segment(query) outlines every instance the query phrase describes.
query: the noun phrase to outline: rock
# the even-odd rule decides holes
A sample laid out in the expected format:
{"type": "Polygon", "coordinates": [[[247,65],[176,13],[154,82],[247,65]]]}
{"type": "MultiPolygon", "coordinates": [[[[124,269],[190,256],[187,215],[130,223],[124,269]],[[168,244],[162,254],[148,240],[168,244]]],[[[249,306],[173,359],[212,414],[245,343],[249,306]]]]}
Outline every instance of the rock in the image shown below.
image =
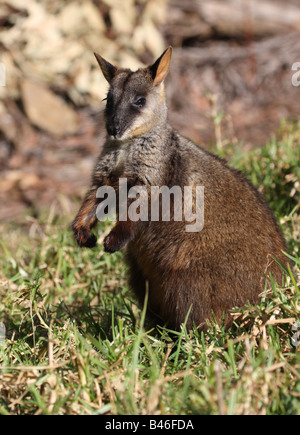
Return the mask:
{"type": "Polygon", "coordinates": [[[21,93],[23,105],[27,116],[34,125],[56,137],[62,137],[76,132],[78,128],[78,120],[76,112],[59,97],[50,90],[41,85],[26,79],[21,83],[21,93]]]}

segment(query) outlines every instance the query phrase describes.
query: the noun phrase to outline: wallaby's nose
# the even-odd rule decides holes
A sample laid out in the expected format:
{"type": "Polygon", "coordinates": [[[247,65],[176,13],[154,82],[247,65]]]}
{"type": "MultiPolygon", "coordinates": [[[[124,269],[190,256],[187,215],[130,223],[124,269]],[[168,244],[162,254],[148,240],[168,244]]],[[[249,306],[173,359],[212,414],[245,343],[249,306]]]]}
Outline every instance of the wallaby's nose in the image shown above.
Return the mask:
{"type": "Polygon", "coordinates": [[[121,132],[121,128],[120,124],[116,123],[118,124],[115,124],[114,128],[115,132],[115,136],[116,136],[121,132]]]}
{"type": "Polygon", "coordinates": [[[110,135],[115,137],[119,135],[121,131],[121,127],[119,123],[113,123],[113,124],[109,126],[108,131],[108,132],[110,135]]]}

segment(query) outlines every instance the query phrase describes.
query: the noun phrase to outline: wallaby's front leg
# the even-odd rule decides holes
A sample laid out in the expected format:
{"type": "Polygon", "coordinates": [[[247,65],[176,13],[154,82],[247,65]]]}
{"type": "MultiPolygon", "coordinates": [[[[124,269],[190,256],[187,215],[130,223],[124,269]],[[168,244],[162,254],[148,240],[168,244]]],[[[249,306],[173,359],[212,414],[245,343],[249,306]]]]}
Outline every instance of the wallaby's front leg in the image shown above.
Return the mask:
{"type": "MultiPolygon", "coordinates": [[[[101,199],[96,197],[97,190],[99,186],[93,186],[86,195],[84,200],[78,213],[72,224],[72,228],[77,242],[80,247],[94,248],[98,239],[91,233],[92,228],[96,226],[97,220],[96,211],[101,199]]],[[[118,221],[104,240],[104,248],[106,252],[113,253],[123,248],[128,242],[134,238],[136,228],[139,222],[134,222],[129,219],[126,221],[118,221]]]]}
{"type": "MultiPolygon", "coordinates": [[[[129,241],[133,240],[136,234],[137,229],[140,224],[140,221],[132,221],[128,216],[126,221],[120,221],[119,219],[108,235],[104,240],[104,249],[106,252],[113,253],[123,248],[129,241]]],[[[127,177],[128,189],[131,187],[144,185],[144,183],[135,177],[127,177]]],[[[134,199],[126,198],[127,206],[127,210],[134,199]]],[[[147,202],[147,197],[143,199],[147,202]]],[[[119,211],[116,212],[119,214],[119,211]]]]}
{"type": "Polygon", "coordinates": [[[118,221],[106,238],[104,240],[104,249],[106,252],[113,253],[123,248],[128,242],[134,238],[138,222],[134,222],[130,220],[125,221],[118,221]]]}
{"type": "Polygon", "coordinates": [[[77,242],[80,247],[84,247],[93,248],[96,244],[97,240],[96,236],[91,233],[91,229],[97,224],[96,210],[100,200],[96,197],[96,193],[99,186],[92,186],[90,190],[86,195],[84,200],[78,213],[72,224],[72,228],[77,242]]]}
{"type": "MultiPolygon", "coordinates": [[[[100,184],[112,185],[116,187],[112,179],[104,179],[98,185],[94,184],[86,195],[81,207],[72,225],[72,228],[77,242],[80,247],[87,247],[92,248],[96,245],[97,239],[91,232],[91,229],[97,225],[97,218],[96,214],[97,208],[101,201],[101,199],[97,198],[96,194],[100,184]]],[[[131,221],[129,218],[125,221],[118,221],[104,240],[104,249],[106,252],[113,253],[121,249],[130,241],[135,237],[136,232],[139,222],[131,221]]],[[[141,182],[137,182],[134,180],[136,185],[142,184],[141,182]]]]}

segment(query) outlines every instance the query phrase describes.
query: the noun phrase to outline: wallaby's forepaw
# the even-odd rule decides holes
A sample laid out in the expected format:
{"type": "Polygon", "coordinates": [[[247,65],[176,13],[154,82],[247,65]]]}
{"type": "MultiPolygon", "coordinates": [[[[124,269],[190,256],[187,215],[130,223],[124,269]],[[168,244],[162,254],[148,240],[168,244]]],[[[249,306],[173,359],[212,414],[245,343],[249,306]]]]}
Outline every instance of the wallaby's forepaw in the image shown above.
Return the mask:
{"type": "Polygon", "coordinates": [[[73,228],[74,235],[77,242],[80,247],[83,247],[92,248],[96,246],[97,240],[96,236],[86,229],[75,229],[73,228]]]}
{"type": "Polygon", "coordinates": [[[123,247],[125,243],[121,240],[120,239],[115,232],[111,231],[108,235],[104,240],[104,251],[109,253],[113,253],[118,251],[123,247]]]}

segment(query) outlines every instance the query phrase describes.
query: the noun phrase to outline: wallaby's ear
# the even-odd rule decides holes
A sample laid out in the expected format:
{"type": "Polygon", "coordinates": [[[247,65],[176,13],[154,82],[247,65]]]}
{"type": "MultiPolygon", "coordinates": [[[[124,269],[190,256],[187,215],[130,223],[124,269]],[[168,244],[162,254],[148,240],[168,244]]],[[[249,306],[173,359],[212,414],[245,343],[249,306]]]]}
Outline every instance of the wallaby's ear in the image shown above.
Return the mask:
{"type": "Polygon", "coordinates": [[[94,53],[94,54],[106,80],[110,83],[114,77],[117,70],[117,69],[118,68],[111,64],[103,58],[103,57],[96,53],[94,53]]]}
{"type": "Polygon", "coordinates": [[[170,63],[172,51],[172,47],[170,45],[156,61],[154,64],[149,67],[154,82],[154,86],[158,85],[163,81],[167,74],[169,70],[170,63]]]}

